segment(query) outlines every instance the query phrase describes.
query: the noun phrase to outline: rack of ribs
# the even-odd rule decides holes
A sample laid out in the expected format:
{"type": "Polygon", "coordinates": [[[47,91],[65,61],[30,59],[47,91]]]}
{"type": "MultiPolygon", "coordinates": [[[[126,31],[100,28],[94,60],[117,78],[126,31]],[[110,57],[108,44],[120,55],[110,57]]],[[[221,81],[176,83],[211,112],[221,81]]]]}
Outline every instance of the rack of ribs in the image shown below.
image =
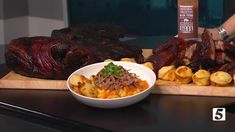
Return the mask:
{"type": "Polygon", "coordinates": [[[123,30],[118,27],[103,26],[87,25],[80,25],[82,26],[70,27],[53,31],[51,37],[25,37],[12,40],[6,50],[5,55],[6,65],[7,63],[8,67],[17,73],[27,76],[48,79],[66,79],[71,73],[77,69],[92,63],[101,62],[107,59],[118,60],[125,57],[134,58],[140,63],[144,61],[144,58],[142,54],[142,49],[126,43],[119,41],[119,38],[124,36],[123,30]]]}
{"type": "Polygon", "coordinates": [[[154,67],[154,71],[157,75],[159,69],[164,66],[169,65],[174,65],[177,67],[183,65],[189,66],[194,72],[198,70],[199,69],[206,69],[212,72],[220,70],[225,71],[231,74],[232,76],[235,75],[235,45],[222,41],[215,41],[213,40],[211,35],[212,35],[209,31],[205,29],[205,30],[201,37],[201,40],[187,40],[187,41],[181,38],[174,37],[161,44],[157,47],[153,49],[153,54],[145,61],[149,61],[153,63],[154,67]]]}

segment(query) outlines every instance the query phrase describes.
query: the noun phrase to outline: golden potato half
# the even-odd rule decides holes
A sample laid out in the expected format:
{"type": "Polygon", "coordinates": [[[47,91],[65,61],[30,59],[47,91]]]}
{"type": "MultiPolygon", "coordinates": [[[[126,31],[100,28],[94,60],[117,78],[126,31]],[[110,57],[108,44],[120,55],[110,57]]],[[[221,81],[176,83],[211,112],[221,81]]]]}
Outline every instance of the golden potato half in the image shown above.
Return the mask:
{"type": "Polygon", "coordinates": [[[82,95],[84,95],[90,97],[96,97],[98,93],[96,88],[95,87],[91,82],[89,79],[82,75],[74,75],[70,77],[69,83],[73,86],[74,86],[76,87],[72,87],[73,91],[77,91],[82,95]]]}
{"type": "Polygon", "coordinates": [[[108,59],[104,60],[104,62],[111,62],[115,61],[111,59],[108,59]]]}
{"type": "Polygon", "coordinates": [[[124,61],[136,63],[135,58],[121,58],[120,61],[124,61]]]}
{"type": "Polygon", "coordinates": [[[232,79],[231,75],[226,72],[220,71],[218,71],[216,72],[212,74],[211,73],[210,80],[211,84],[215,86],[225,86],[229,85],[232,81],[232,79]]]}
{"type": "Polygon", "coordinates": [[[177,68],[175,72],[176,82],[182,84],[187,84],[191,82],[193,73],[191,69],[189,67],[185,66],[181,66],[177,68]]]}
{"type": "Polygon", "coordinates": [[[175,66],[173,65],[169,65],[171,66],[165,66],[160,69],[159,68],[158,74],[158,78],[163,80],[170,81],[174,81],[175,79],[175,66]]]}
{"type": "Polygon", "coordinates": [[[193,82],[197,85],[202,86],[206,86],[210,84],[210,72],[209,72],[205,70],[201,69],[202,70],[198,70],[192,77],[193,82]]]}
{"type": "Polygon", "coordinates": [[[152,70],[154,69],[153,64],[150,62],[146,62],[142,64],[142,65],[147,67],[152,70]]]}
{"type": "Polygon", "coordinates": [[[82,75],[74,75],[70,77],[69,82],[70,84],[74,86],[78,86],[78,83],[84,83],[85,81],[89,81],[89,79],[88,79],[82,75]]]}

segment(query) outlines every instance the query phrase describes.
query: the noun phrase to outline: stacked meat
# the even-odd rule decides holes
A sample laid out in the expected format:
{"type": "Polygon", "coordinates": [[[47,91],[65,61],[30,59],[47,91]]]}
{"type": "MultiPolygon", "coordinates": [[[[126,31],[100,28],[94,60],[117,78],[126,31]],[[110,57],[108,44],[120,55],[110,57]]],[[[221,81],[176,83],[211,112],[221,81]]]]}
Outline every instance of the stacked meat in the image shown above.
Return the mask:
{"type": "Polygon", "coordinates": [[[174,65],[177,67],[183,65],[189,66],[194,72],[198,70],[199,69],[206,69],[212,72],[220,70],[225,71],[231,74],[231,75],[235,75],[235,45],[221,41],[214,41],[212,38],[211,34],[206,30],[205,30],[201,37],[201,40],[190,40],[186,41],[180,38],[176,38],[176,37],[170,39],[153,50],[153,55],[152,55],[146,60],[152,62],[154,65],[154,70],[157,75],[159,69],[164,66],[170,65],[174,65]]]}
{"type": "Polygon", "coordinates": [[[65,28],[60,30],[54,30],[51,37],[29,37],[19,38],[11,41],[6,51],[5,56],[8,67],[18,73],[26,76],[50,79],[66,79],[72,72],[81,67],[90,64],[103,61],[107,59],[119,60],[125,57],[134,58],[140,63],[144,61],[141,49],[119,41],[119,38],[124,36],[123,31],[119,27],[101,26],[85,25],[81,25],[83,26],[65,28]]]}

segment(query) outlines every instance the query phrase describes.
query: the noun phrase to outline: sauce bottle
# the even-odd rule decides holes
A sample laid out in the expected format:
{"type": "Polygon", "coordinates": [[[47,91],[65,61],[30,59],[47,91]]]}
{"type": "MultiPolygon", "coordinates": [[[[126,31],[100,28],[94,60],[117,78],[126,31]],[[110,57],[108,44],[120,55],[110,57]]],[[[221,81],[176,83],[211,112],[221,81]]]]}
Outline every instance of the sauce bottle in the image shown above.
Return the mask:
{"type": "Polygon", "coordinates": [[[186,39],[194,39],[198,38],[198,0],[178,0],[178,37],[180,37],[186,39]]]}

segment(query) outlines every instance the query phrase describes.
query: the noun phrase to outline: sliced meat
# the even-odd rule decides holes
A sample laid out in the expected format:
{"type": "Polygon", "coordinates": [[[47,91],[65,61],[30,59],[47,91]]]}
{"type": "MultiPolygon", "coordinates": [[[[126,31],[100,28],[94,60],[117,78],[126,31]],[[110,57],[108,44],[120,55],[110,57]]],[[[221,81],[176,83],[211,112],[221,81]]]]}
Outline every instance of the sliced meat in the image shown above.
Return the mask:
{"type": "Polygon", "coordinates": [[[177,67],[181,65],[185,65],[188,66],[195,72],[200,69],[206,69],[211,71],[215,71],[219,69],[220,69],[221,65],[223,65],[227,63],[231,63],[235,61],[235,46],[231,44],[227,44],[226,42],[219,41],[215,42],[212,38],[212,37],[208,30],[205,30],[201,37],[201,41],[191,40],[185,41],[179,38],[172,38],[163,43],[158,47],[154,49],[153,50],[153,55],[148,58],[147,61],[150,60],[149,61],[153,62],[156,74],[160,68],[167,65],[172,64],[173,64],[177,67]]]}
{"type": "Polygon", "coordinates": [[[213,39],[212,40],[212,36],[211,33],[207,30],[205,30],[202,35],[201,37],[202,41],[202,45],[201,50],[203,62],[202,63],[204,64],[201,64],[205,67],[207,67],[208,64],[212,64],[215,60],[215,43],[213,39]]]}
{"type": "Polygon", "coordinates": [[[199,68],[200,70],[202,59],[202,55],[201,51],[202,43],[198,41],[192,40],[190,41],[188,41],[187,44],[188,48],[186,48],[185,58],[184,61],[184,65],[189,66],[193,71],[194,72],[198,70],[199,68]],[[186,60],[188,61],[185,61],[186,60]]]}
{"type": "Polygon", "coordinates": [[[156,74],[157,75],[160,68],[164,66],[170,65],[174,62],[175,56],[171,51],[170,53],[170,49],[169,51],[164,51],[157,54],[154,54],[147,59],[146,61],[152,62],[154,66],[154,71],[156,74]]]}
{"type": "Polygon", "coordinates": [[[183,39],[172,37],[174,38],[172,38],[165,42],[161,45],[153,50],[153,55],[150,56],[146,61],[152,62],[154,66],[154,71],[157,75],[159,69],[164,66],[169,65],[180,65],[180,61],[179,63],[177,56],[178,57],[180,58],[182,54],[182,50],[181,50],[184,46],[184,40],[181,40],[183,39]]]}

